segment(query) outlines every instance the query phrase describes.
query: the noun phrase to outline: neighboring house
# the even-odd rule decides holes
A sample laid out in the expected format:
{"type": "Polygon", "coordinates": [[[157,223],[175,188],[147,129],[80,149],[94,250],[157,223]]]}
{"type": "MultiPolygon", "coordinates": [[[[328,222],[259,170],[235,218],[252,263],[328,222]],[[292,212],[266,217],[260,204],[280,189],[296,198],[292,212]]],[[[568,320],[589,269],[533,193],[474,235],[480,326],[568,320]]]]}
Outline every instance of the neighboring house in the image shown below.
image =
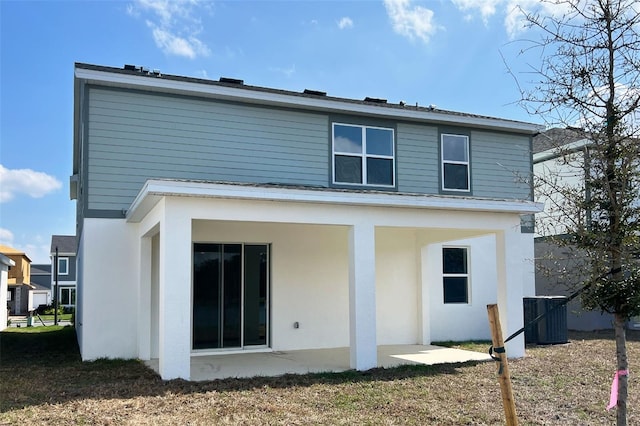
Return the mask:
{"type": "Polygon", "coordinates": [[[28,313],[29,309],[29,292],[32,288],[30,283],[31,277],[31,260],[24,252],[5,245],[0,245],[0,253],[11,259],[16,264],[8,269],[8,277],[7,281],[8,285],[7,295],[6,299],[10,310],[10,315],[23,315],[28,313]]]}
{"type": "Polygon", "coordinates": [[[51,284],[51,264],[31,264],[31,284],[33,288],[30,291],[30,297],[29,302],[30,310],[34,310],[43,305],[46,306],[51,305],[52,301],[51,284]]]}
{"type": "MultiPolygon", "coordinates": [[[[8,301],[8,273],[11,268],[15,267],[15,261],[5,255],[0,253],[0,301],[8,301]]],[[[0,306],[0,331],[6,329],[8,322],[8,317],[9,309],[8,305],[6,306],[0,306]]]]}
{"type": "MultiPolygon", "coordinates": [[[[381,99],[354,100],[332,97],[317,91],[294,92],[249,86],[228,77],[215,81],[167,75],[130,66],[123,69],[83,64],[75,65],[74,148],[71,198],[77,200],[78,272],[76,327],[83,360],[110,357],[157,359],[162,379],[189,378],[191,356],[229,352],[241,357],[250,352],[349,347],[352,369],[364,370],[377,366],[377,345],[429,343],[433,341],[489,338],[486,304],[498,302],[504,334],[523,325],[523,296],[534,296],[533,235],[531,227],[521,228],[521,216],[534,214],[542,208],[531,200],[531,139],[542,128],[533,124],[387,102],[381,99]]],[[[524,356],[523,335],[506,345],[509,356],[524,356]]]]}
{"type": "MultiPolygon", "coordinates": [[[[560,211],[553,206],[562,203],[562,194],[543,187],[536,195],[536,200],[545,203],[545,210],[537,216],[535,247],[536,271],[536,295],[558,295],[567,296],[577,290],[576,285],[587,278],[583,264],[576,260],[580,255],[569,247],[560,247],[549,239],[550,236],[565,235],[567,230],[560,211]]],[[[591,143],[589,139],[583,137],[576,129],[566,128],[552,128],[533,138],[533,152],[534,174],[556,184],[574,187],[586,192],[584,169],[588,169],[589,155],[585,155],[589,151],[591,143]]],[[[596,311],[584,310],[579,297],[568,303],[567,327],[573,330],[593,330],[613,328],[613,315],[596,311]]],[[[640,328],[640,318],[634,318],[628,325],[632,328],[640,328]]]]}
{"type": "Polygon", "coordinates": [[[50,285],[52,289],[55,289],[57,279],[57,286],[58,290],[57,294],[59,305],[68,308],[75,307],[76,303],[76,262],[77,240],[75,236],[57,235],[53,235],[51,243],[51,255],[52,269],[50,285]],[[56,248],[58,256],[57,278],[55,265],[56,248]]]}

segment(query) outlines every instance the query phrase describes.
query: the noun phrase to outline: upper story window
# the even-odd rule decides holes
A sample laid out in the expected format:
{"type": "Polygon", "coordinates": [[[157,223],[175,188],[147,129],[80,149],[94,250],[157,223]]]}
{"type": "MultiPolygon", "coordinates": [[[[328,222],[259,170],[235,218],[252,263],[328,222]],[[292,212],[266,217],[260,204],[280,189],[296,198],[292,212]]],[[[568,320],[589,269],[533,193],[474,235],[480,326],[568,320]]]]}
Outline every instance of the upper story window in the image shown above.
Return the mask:
{"type": "Polygon", "coordinates": [[[469,156],[469,137],[465,135],[447,134],[441,134],[442,184],[442,191],[453,191],[470,192],[469,156]]]}
{"type": "Polygon", "coordinates": [[[389,128],[384,128],[345,124],[333,123],[333,183],[338,184],[380,186],[386,186],[391,187],[395,186],[395,173],[394,130],[389,128]]]}
{"type": "Polygon", "coordinates": [[[68,275],[69,273],[68,267],[69,261],[69,259],[65,257],[61,258],[59,256],[58,261],[58,275],[68,275]]]}

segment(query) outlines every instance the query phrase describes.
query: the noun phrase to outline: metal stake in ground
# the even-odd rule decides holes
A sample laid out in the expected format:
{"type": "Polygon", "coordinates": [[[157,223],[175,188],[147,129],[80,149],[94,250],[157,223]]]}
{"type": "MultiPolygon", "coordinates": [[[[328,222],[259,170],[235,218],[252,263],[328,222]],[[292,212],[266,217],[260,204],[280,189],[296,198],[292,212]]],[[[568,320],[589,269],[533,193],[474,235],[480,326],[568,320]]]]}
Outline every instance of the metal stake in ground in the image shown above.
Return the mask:
{"type": "Polygon", "coordinates": [[[506,355],[499,317],[498,305],[494,304],[487,305],[489,322],[492,336],[492,346],[489,351],[492,358],[498,362],[498,373],[505,416],[507,426],[517,426],[518,422],[515,408],[515,404],[506,355]],[[494,352],[497,356],[493,356],[494,352]]]}

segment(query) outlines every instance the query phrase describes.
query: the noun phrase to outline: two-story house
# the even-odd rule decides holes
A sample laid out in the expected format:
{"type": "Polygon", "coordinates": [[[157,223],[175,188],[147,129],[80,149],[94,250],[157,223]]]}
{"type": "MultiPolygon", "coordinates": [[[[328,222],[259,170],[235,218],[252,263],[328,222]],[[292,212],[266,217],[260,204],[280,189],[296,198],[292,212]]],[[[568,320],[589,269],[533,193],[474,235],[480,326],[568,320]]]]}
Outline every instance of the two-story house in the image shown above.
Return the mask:
{"type": "Polygon", "coordinates": [[[8,269],[7,282],[7,298],[6,296],[7,305],[10,315],[24,315],[28,313],[29,309],[29,292],[32,287],[30,283],[31,281],[31,260],[23,251],[4,245],[0,245],[0,253],[11,259],[15,264],[8,269]]]}
{"type": "Polygon", "coordinates": [[[52,264],[31,264],[31,285],[29,305],[30,305],[30,310],[35,310],[42,306],[48,306],[52,304],[51,279],[52,274],[51,269],[52,264]]]}
{"type": "MultiPolygon", "coordinates": [[[[571,228],[566,222],[570,220],[566,215],[563,198],[569,188],[574,188],[577,194],[583,194],[585,198],[589,196],[589,188],[586,171],[590,170],[590,164],[594,147],[592,141],[578,128],[552,128],[535,136],[533,140],[533,171],[539,182],[535,195],[537,200],[545,204],[545,209],[537,217],[537,226],[535,242],[536,276],[536,294],[541,295],[569,295],[576,291],[588,277],[589,263],[587,254],[574,247],[558,245],[552,237],[565,236],[571,228]],[[564,188],[561,192],[556,188],[564,188]]],[[[613,328],[613,315],[598,311],[585,310],[579,297],[568,303],[567,316],[567,327],[572,330],[596,330],[613,328]]],[[[628,324],[629,328],[640,329],[640,317],[635,317],[628,324]]],[[[590,214],[585,210],[583,220],[590,214]]]]}
{"type": "MultiPolygon", "coordinates": [[[[534,295],[533,236],[530,226],[521,227],[521,218],[541,210],[531,197],[531,140],[539,125],[367,98],[363,100],[336,98],[315,90],[295,92],[250,86],[234,79],[207,80],[163,74],[132,66],[117,68],[76,63],[72,197],[77,200],[77,332],[83,360],[104,357],[157,359],[162,378],[191,378],[190,358],[205,354],[233,353],[240,357],[253,352],[349,347],[351,369],[364,370],[378,366],[377,346],[397,344],[428,344],[432,341],[489,338],[486,304],[498,302],[504,333],[521,328],[523,321],[522,297],[534,295]]],[[[506,346],[509,356],[524,356],[524,341],[521,335],[506,346]]]]}
{"type": "Polygon", "coordinates": [[[57,296],[59,305],[67,309],[76,307],[76,260],[77,240],[75,236],[59,235],[52,235],[50,254],[52,268],[50,277],[51,283],[51,289],[55,289],[57,280],[57,296]],[[55,267],[57,253],[57,270],[55,267]]]}
{"type": "Polygon", "coordinates": [[[8,325],[9,304],[8,295],[8,273],[11,268],[15,266],[15,261],[10,258],[4,254],[0,253],[0,301],[7,301],[7,306],[0,306],[0,331],[4,330],[8,325]]]}

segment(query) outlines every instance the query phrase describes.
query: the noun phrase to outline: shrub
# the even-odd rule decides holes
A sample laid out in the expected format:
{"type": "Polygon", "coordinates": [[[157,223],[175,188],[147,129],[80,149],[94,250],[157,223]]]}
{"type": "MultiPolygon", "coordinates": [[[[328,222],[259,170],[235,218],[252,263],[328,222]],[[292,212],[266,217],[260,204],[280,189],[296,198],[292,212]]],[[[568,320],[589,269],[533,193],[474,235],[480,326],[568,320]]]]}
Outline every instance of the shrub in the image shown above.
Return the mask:
{"type": "MultiPolygon", "coordinates": [[[[39,314],[49,315],[53,315],[55,314],[55,310],[53,305],[42,306],[42,304],[37,310],[39,314]]],[[[58,315],[62,315],[64,312],[64,307],[60,306],[58,308],[58,315]]]]}

